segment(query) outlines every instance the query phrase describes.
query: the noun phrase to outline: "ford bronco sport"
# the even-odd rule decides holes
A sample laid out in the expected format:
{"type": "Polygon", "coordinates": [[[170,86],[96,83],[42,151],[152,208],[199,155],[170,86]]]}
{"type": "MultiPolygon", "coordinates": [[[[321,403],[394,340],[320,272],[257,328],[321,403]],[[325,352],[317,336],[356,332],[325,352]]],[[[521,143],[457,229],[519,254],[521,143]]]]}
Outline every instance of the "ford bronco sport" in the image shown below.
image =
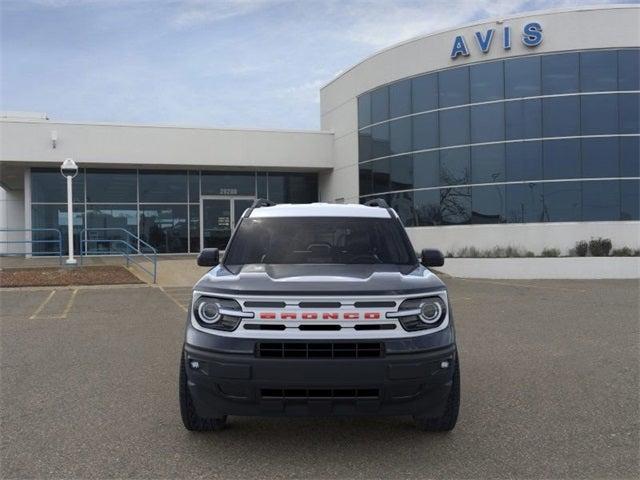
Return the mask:
{"type": "Polygon", "coordinates": [[[222,429],[228,415],[302,416],[307,415],[412,415],[419,429],[443,432],[455,428],[460,400],[460,374],[451,307],[445,285],[427,267],[443,265],[444,259],[440,251],[423,249],[420,264],[398,216],[383,200],[374,200],[362,205],[324,204],[278,205],[259,199],[243,214],[220,262],[218,249],[203,249],[198,258],[198,265],[214,267],[194,285],[180,364],[179,393],[182,421],[188,430],[202,431],[222,429]]]}

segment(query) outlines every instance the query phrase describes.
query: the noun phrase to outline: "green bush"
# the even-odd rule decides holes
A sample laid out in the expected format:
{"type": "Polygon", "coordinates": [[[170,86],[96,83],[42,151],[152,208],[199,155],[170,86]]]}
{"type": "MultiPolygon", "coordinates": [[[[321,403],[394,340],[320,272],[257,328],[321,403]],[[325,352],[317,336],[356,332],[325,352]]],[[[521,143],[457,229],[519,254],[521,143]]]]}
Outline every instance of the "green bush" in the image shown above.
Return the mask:
{"type": "Polygon", "coordinates": [[[542,250],[541,255],[543,257],[559,257],[560,255],[560,250],[556,248],[546,248],[542,250]]]}
{"type": "Polygon", "coordinates": [[[574,249],[575,251],[575,255],[582,257],[586,256],[588,252],[589,248],[589,245],[587,241],[581,240],[583,241],[580,241],[576,242],[574,249]]]}
{"type": "Polygon", "coordinates": [[[627,257],[636,256],[640,256],[640,250],[637,249],[633,250],[629,247],[623,247],[621,248],[612,250],[611,253],[612,256],[620,256],[627,257]]]}
{"type": "Polygon", "coordinates": [[[589,243],[589,250],[592,256],[608,256],[612,248],[612,244],[610,239],[600,237],[595,239],[591,239],[589,243]]]}

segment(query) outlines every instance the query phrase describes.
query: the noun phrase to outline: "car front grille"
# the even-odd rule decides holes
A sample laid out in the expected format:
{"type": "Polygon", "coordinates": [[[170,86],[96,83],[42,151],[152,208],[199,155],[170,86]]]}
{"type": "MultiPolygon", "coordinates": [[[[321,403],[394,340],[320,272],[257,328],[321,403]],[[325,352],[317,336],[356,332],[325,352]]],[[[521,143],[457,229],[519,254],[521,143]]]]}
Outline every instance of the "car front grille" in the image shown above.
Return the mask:
{"type": "Polygon", "coordinates": [[[342,359],[349,358],[353,359],[372,358],[378,358],[383,356],[383,343],[373,342],[341,343],[336,342],[332,343],[282,342],[258,343],[256,351],[258,357],[267,358],[285,358],[308,359],[342,359]]]}
{"type": "Polygon", "coordinates": [[[375,388],[361,388],[355,389],[343,388],[335,389],[303,388],[264,388],[260,390],[262,398],[267,399],[325,399],[371,399],[380,397],[379,389],[375,388]]]}

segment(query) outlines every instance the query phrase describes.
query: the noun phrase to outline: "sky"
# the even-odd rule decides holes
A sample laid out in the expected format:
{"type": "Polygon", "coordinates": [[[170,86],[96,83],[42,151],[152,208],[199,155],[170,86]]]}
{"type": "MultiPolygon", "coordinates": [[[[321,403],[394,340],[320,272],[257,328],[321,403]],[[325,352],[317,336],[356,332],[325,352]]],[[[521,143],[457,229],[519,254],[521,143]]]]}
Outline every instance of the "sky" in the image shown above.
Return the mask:
{"type": "Polygon", "coordinates": [[[518,12],[593,4],[575,0],[402,0],[0,0],[0,110],[46,112],[52,120],[288,129],[319,129],[319,88],[356,63],[383,48],[415,36],[487,18],[509,15],[518,12]]]}

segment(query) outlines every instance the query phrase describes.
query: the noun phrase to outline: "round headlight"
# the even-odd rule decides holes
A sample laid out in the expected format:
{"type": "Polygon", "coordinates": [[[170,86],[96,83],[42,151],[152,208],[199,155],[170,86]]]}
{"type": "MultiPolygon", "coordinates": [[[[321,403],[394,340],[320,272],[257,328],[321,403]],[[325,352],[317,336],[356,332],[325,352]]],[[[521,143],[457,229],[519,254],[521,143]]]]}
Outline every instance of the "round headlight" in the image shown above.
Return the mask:
{"type": "Polygon", "coordinates": [[[200,318],[204,323],[211,324],[217,322],[221,317],[218,304],[213,302],[206,301],[202,301],[198,307],[198,313],[200,318]]]}
{"type": "Polygon", "coordinates": [[[444,305],[442,301],[438,298],[429,298],[424,301],[420,307],[420,313],[419,318],[425,323],[430,324],[434,324],[439,322],[442,318],[444,310],[444,305]]]}

